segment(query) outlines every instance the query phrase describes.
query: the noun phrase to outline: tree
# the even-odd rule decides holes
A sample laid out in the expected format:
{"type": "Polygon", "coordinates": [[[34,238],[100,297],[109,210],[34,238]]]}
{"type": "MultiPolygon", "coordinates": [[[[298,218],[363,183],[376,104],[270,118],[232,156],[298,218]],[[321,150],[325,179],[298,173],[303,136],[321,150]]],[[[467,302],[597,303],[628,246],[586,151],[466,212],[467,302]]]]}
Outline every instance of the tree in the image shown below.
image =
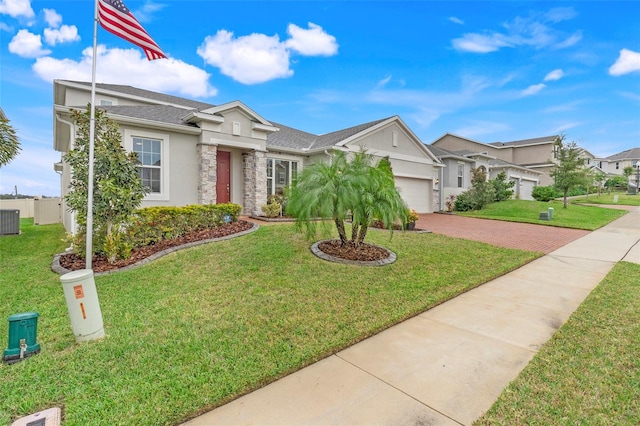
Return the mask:
{"type": "Polygon", "coordinates": [[[627,178],[627,182],[629,181],[629,177],[634,174],[634,168],[631,166],[627,166],[623,168],[623,175],[627,178]]]}
{"type": "Polygon", "coordinates": [[[580,185],[587,185],[587,171],[584,167],[584,159],[581,158],[582,150],[575,142],[565,143],[565,135],[560,135],[555,142],[555,151],[557,154],[557,162],[550,175],[554,180],[554,185],[562,194],[564,200],[563,207],[567,209],[567,194],[573,188],[580,185]]]}
{"type": "Polygon", "coordinates": [[[494,191],[494,201],[497,202],[507,200],[513,196],[514,192],[513,188],[515,184],[515,181],[507,181],[507,176],[505,171],[501,171],[494,179],[490,180],[492,186],[494,191]]]}
{"type": "Polygon", "coordinates": [[[4,114],[0,113],[0,167],[6,165],[18,155],[21,149],[20,142],[15,130],[10,124],[10,120],[5,117],[4,114]]]}
{"type": "Polygon", "coordinates": [[[601,194],[601,191],[603,184],[606,180],[606,174],[602,172],[597,172],[593,175],[593,179],[596,184],[597,188],[598,196],[602,195],[601,194]]]}
{"type": "Polygon", "coordinates": [[[459,211],[480,210],[490,203],[493,202],[495,197],[494,188],[491,182],[487,181],[487,176],[483,167],[471,168],[472,175],[471,180],[472,187],[468,190],[458,195],[454,203],[455,210],[459,211]]]}
{"type": "Polygon", "coordinates": [[[287,206],[287,213],[297,218],[296,223],[299,229],[305,228],[308,238],[315,237],[317,229],[317,219],[331,219],[335,225],[342,245],[358,246],[363,242],[368,228],[376,217],[391,229],[396,219],[406,223],[407,208],[395,186],[389,162],[382,160],[373,167],[373,157],[363,151],[354,154],[352,161],[347,160],[347,155],[341,151],[333,151],[330,163],[314,163],[303,170],[292,188],[287,206]],[[350,215],[352,219],[352,231],[351,240],[346,236],[345,221],[350,215]]]}
{"type": "MultiPolygon", "coordinates": [[[[94,171],[93,217],[94,228],[93,234],[97,243],[93,245],[94,253],[105,252],[112,263],[116,257],[122,256],[122,250],[120,236],[128,218],[139,206],[148,189],[142,185],[137,166],[139,163],[136,152],[127,153],[121,145],[121,135],[115,122],[107,117],[105,112],[96,108],[95,115],[94,171]]],[[[72,110],[72,117],[77,126],[75,145],[73,149],[64,155],[64,159],[71,167],[70,191],[65,198],[71,211],[77,212],[77,221],[80,228],[79,235],[86,235],[88,187],[88,168],[90,112],[88,106],[87,111],[72,110]]]]}

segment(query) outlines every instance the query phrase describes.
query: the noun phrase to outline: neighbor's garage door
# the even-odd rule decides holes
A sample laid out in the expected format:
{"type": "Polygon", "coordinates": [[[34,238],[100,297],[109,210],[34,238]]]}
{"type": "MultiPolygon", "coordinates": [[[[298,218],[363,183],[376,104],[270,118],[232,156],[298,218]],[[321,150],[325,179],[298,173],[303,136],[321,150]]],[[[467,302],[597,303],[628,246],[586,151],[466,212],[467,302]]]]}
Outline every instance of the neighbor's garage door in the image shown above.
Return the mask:
{"type": "Polygon", "coordinates": [[[432,186],[432,180],[428,179],[422,179],[402,177],[395,177],[395,183],[402,197],[411,209],[415,210],[419,213],[429,213],[433,212],[433,206],[432,199],[433,195],[432,186]]]}
{"type": "Polygon", "coordinates": [[[522,179],[520,182],[521,182],[520,187],[520,199],[525,200],[533,200],[532,193],[533,189],[535,186],[535,182],[527,180],[522,179]]]}

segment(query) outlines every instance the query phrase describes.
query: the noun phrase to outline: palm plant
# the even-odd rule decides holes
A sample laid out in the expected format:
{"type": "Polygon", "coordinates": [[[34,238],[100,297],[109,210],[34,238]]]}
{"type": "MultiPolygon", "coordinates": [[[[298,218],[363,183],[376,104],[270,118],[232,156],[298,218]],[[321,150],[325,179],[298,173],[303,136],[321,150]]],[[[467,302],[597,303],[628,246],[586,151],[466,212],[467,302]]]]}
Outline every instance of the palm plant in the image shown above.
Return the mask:
{"type": "Polygon", "coordinates": [[[336,151],[332,154],[330,163],[315,163],[305,168],[299,176],[291,191],[287,213],[296,218],[299,229],[305,228],[307,237],[311,238],[316,235],[318,219],[331,219],[335,225],[342,245],[360,246],[366,236],[367,230],[376,217],[392,228],[394,222],[398,220],[406,222],[406,206],[395,186],[391,169],[388,160],[379,162],[376,166],[372,166],[373,157],[362,150],[349,161],[346,154],[341,151],[336,151]],[[345,221],[350,215],[352,219],[352,231],[351,240],[347,238],[345,221]]]}

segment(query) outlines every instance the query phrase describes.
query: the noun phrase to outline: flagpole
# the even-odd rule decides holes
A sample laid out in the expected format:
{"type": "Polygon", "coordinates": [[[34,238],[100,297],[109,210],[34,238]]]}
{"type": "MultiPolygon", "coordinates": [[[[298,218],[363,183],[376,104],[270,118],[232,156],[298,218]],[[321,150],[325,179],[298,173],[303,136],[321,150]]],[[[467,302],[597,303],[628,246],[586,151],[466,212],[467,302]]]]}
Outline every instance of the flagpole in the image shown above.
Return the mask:
{"type": "Polygon", "coordinates": [[[93,44],[92,73],[90,113],[89,151],[88,166],[88,186],[87,207],[86,230],[86,258],[85,269],[92,269],[92,265],[93,249],[92,245],[93,225],[93,202],[94,180],[94,156],[95,134],[95,109],[96,87],[97,36],[98,18],[98,0],[94,1],[94,23],[93,44]]]}

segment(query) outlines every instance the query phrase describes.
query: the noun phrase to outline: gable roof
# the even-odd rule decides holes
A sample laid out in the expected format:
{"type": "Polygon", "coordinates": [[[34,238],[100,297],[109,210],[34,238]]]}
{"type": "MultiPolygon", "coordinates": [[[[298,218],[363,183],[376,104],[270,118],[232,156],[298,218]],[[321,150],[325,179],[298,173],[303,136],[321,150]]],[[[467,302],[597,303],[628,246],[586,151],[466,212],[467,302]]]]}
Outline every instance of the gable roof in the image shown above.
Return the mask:
{"type": "Polygon", "coordinates": [[[530,145],[543,144],[554,143],[558,137],[558,135],[549,136],[534,138],[520,140],[505,142],[494,142],[487,144],[498,148],[507,147],[523,146],[530,145]]]}
{"type": "MultiPolygon", "coordinates": [[[[204,102],[197,101],[157,92],[147,90],[125,85],[121,85],[100,83],[96,83],[96,90],[103,94],[107,94],[111,93],[120,97],[126,97],[146,102],[155,101],[160,104],[166,104],[196,109],[205,109],[215,106],[204,102]]],[[[91,87],[91,83],[87,82],[67,80],[54,80],[56,83],[71,87],[78,87],[86,89],[91,87]]]]}
{"type": "Polygon", "coordinates": [[[637,148],[632,148],[605,158],[608,160],[611,161],[616,161],[628,159],[633,160],[640,160],[640,147],[635,147],[637,148]]]}

